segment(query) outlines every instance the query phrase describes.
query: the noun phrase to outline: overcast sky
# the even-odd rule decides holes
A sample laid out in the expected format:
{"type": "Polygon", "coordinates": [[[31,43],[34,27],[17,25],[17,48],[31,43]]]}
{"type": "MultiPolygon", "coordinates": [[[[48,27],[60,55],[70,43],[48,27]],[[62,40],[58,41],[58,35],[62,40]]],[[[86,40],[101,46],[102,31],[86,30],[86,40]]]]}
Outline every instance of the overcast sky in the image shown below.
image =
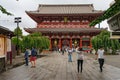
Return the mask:
{"type": "MultiPolygon", "coordinates": [[[[6,10],[14,14],[14,16],[8,16],[4,14],[3,15],[0,11],[0,25],[5,27],[8,28],[13,31],[17,26],[16,22],[15,24],[14,22],[14,18],[17,17],[22,17],[22,18],[21,22],[22,21],[19,25],[22,30],[23,30],[23,34],[26,35],[27,33],[22,29],[25,28],[32,28],[36,27],[36,23],[24,12],[27,11],[32,11],[37,10],[39,4],[93,4],[94,8],[97,10],[105,10],[109,8],[109,4],[114,0],[17,0],[19,1],[15,0],[0,0],[0,6],[1,4],[4,8],[8,9],[6,10]]],[[[101,27],[108,27],[108,25],[106,21],[104,21],[101,23],[101,27]]]]}

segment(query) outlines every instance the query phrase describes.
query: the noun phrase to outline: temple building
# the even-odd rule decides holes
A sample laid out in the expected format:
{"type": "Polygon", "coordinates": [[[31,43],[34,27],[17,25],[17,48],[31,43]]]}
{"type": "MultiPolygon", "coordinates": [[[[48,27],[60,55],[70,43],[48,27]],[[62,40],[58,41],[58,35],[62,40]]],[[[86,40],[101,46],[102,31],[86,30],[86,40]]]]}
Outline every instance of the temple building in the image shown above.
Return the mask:
{"type": "Polygon", "coordinates": [[[35,11],[26,11],[26,12],[30,18],[31,17],[37,24],[36,28],[24,28],[28,33],[39,32],[43,33],[41,34],[48,37],[50,41],[50,50],[55,50],[60,48],[61,49],[69,46],[70,47],[72,48],[73,47],[79,46],[83,48],[84,49],[88,49],[92,48],[91,39],[94,35],[95,36],[100,33],[102,29],[93,27],[90,27],[89,24],[91,21],[95,20],[95,19],[103,14],[103,11],[99,10],[94,10],[93,4],[65,4],[59,5],[61,4],[54,5],[50,4],[40,4],[37,10],[35,11]]]}
{"type": "Polygon", "coordinates": [[[1,72],[7,69],[7,65],[6,67],[7,64],[12,64],[12,54],[13,56],[12,47],[11,39],[14,35],[14,33],[10,30],[9,29],[2,26],[0,26],[0,72],[1,72]]]}

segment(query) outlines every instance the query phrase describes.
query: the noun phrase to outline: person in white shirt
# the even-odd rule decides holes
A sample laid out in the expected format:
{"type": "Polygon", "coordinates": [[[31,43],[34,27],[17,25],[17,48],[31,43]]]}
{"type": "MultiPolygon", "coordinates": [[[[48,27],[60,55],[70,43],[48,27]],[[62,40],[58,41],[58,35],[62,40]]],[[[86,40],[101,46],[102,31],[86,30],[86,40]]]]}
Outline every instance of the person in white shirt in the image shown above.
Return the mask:
{"type": "Polygon", "coordinates": [[[79,67],[81,64],[81,73],[83,69],[83,64],[84,56],[82,48],[79,48],[76,50],[77,54],[77,69],[79,74],[79,67]]]}
{"type": "Polygon", "coordinates": [[[100,67],[99,65],[100,68],[101,73],[103,71],[102,67],[103,69],[104,61],[104,51],[103,47],[100,47],[100,49],[98,49],[97,54],[98,60],[100,67]]]}

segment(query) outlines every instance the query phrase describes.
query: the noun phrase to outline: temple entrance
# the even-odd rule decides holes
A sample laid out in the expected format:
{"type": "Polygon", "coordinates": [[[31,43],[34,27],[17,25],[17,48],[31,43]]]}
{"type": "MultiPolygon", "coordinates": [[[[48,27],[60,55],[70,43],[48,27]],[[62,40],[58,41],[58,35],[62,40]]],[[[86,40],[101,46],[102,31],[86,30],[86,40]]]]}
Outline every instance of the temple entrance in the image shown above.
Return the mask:
{"type": "Polygon", "coordinates": [[[72,39],[72,48],[75,48],[80,45],[80,41],[79,43],[80,39],[72,39]]]}
{"type": "Polygon", "coordinates": [[[63,39],[62,42],[62,49],[65,49],[70,46],[70,42],[69,39],[63,39]]]}
{"type": "Polygon", "coordinates": [[[79,46],[80,42],[79,43],[80,39],[74,38],[72,40],[72,48],[75,53],[75,51],[77,46],[79,46]]]}
{"type": "Polygon", "coordinates": [[[58,51],[59,47],[58,48],[58,43],[59,39],[52,39],[52,45],[53,43],[52,48],[53,51],[58,51]]]}

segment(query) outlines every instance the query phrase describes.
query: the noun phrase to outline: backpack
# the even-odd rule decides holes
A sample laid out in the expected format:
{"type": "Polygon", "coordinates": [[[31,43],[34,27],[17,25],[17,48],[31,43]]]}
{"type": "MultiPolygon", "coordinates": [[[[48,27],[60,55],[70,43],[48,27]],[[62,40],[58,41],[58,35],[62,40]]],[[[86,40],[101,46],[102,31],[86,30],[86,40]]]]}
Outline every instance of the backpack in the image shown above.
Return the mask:
{"type": "Polygon", "coordinates": [[[31,56],[37,56],[37,52],[34,48],[31,52],[31,56]]]}

